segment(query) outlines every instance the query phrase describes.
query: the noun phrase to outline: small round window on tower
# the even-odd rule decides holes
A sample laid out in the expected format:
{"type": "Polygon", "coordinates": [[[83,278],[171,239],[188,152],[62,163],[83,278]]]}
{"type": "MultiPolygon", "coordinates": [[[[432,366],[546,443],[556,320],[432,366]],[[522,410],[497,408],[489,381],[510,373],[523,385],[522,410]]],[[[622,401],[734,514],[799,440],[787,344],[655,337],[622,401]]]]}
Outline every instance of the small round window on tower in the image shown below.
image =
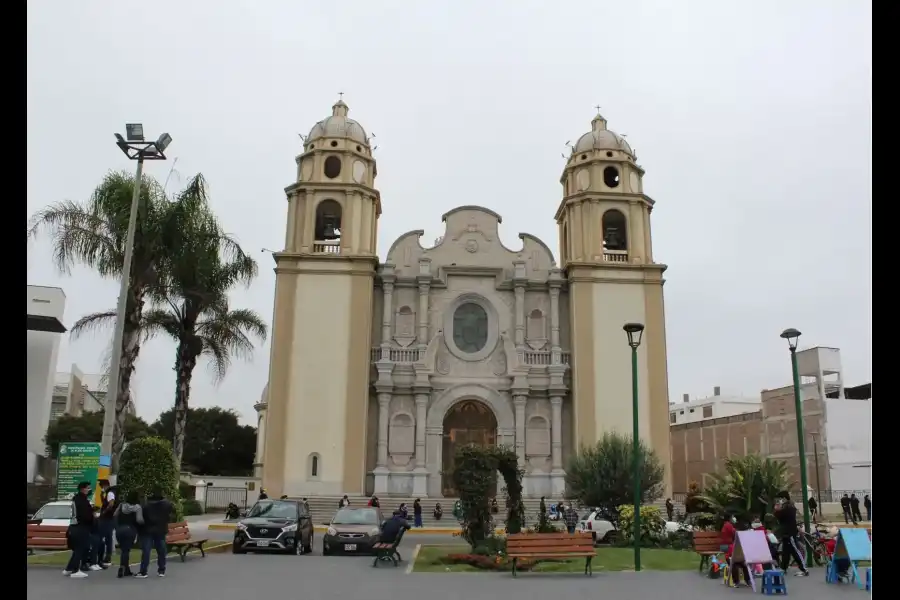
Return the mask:
{"type": "Polygon", "coordinates": [[[611,157],[613,156],[613,152],[611,151],[607,151],[606,154],[607,157],[611,157]]]}
{"type": "Polygon", "coordinates": [[[585,160],[587,159],[587,155],[586,154],[582,154],[581,156],[581,160],[585,160]]]}
{"type": "Polygon", "coordinates": [[[324,163],[324,175],[330,179],[334,179],[340,175],[342,166],[341,160],[336,156],[328,156],[324,163]]]}
{"type": "Polygon", "coordinates": [[[610,188],[614,188],[618,186],[620,180],[618,171],[615,167],[609,166],[604,169],[603,174],[603,179],[606,186],[610,188]]]}
{"type": "Polygon", "coordinates": [[[310,144],[309,147],[310,150],[315,148],[315,144],[310,144]]]}
{"type": "Polygon", "coordinates": [[[362,150],[361,146],[357,145],[356,148],[357,152],[362,152],[362,150]]]}

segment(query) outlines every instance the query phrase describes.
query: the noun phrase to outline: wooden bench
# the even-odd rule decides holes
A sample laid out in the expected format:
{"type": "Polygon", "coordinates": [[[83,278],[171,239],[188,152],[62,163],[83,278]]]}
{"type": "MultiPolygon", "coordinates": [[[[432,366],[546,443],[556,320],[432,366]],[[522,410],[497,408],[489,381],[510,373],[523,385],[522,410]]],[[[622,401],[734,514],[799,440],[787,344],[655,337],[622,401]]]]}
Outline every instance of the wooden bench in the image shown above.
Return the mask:
{"type": "Polygon", "coordinates": [[[33,553],[34,550],[51,550],[64,551],[68,549],[67,532],[69,526],[55,526],[32,524],[27,524],[26,547],[29,554],[33,553]]]}
{"type": "Polygon", "coordinates": [[[704,569],[709,567],[711,557],[721,553],[721,536],[720,532],[714,531],[694,531],[692,537],[692,543],[693,549],[700,557],[700,563],[698,568],[698,572],[703,573],[704,569]]]}
{"type": "Polygon", "coordinates": [[[375,556],[372,566],[377,568],[379,561],[391,561],[396,568],[402,559],[397,549],[406,531],[406,528],[402,528],[397,537],[393,542],[377,543],[373,546],[373,552],[375,556]]]}
{"type": "Polygon", "coordinates": [[[592,575],[591,561],[596,554],[592,535],[579,533],[572,534],[564,533],[533,534],[525,533],[519,534],[510,534],[507,538],[507,556],[512,559],[512,573],[515,578],[517,571],[517,559],[522,558],[534,559],[541,558],[562,558],[585,557],[585,575],[592,575]]]}
{"type": "Polygon", "coordinates": [[[208,538],[197,538],[192,536],[190,532],[186,521],[182,521],[177,523],[172,523],[168,525],[168,531],[166,538],[167,551],[170,553],[174,551],[178,554],[183,563],[186,559],[186,555],[191,548],[196,548],[201,552],[201,556],[205,557],[204,543],[208,542],[208,538]]]}

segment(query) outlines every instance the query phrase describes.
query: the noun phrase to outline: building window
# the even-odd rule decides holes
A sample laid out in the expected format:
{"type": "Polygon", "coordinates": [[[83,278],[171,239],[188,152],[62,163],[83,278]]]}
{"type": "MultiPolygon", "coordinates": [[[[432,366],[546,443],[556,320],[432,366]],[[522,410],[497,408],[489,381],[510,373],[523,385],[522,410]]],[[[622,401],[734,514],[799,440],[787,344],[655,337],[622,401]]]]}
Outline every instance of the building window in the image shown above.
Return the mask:
{"type": "Polygon", "coordinates": [[[670,423],[676,423],[677,419],[677,417],[676,413],[672,412],[674,413],[670,413],[670,423]]]}
{"type": "Polygon", "coordinates": [[[626,251],[628,247],[626,230],[627,224],[624,214],[620,211],[615,209],[610,209],[603,214],[602,223],[603,246],[605,250],[616,251],[626,251]]]}
{"type": "Polygon", "coordinates": [[[318,479],[321,474],[321,457],[317,453],[313,453],[309,455],[308,463],[308,467],[309,479],[318,479]]]}
{"type": "Polygon", "coordinates": [[[488,318],[485,309],[477,303],[468,302],[459,306],[454,313],[453,322],[453,340],[457,348],[463,353],[477,353],[486,346],[488,335],[488,318]]]}
{"type": "Polygon", "coordinates": [[[703,407],[703,418],[710,418],[714,415],[713,414],[712,406],[707,406],[703,407]]]}

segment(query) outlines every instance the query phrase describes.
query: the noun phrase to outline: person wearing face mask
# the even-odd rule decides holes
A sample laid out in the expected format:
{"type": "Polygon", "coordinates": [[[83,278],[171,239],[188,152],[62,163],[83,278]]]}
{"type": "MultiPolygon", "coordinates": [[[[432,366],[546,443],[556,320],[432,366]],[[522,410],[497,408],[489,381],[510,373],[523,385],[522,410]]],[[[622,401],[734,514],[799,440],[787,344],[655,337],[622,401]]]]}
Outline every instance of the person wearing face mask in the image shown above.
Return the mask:
{"type": "Polygon", "coordinates": [[[731,513],[726,513],[725,519],[720,534],[720,552],[728,552],[729,548],[733,545],[735,539],[736,529],[735,527],[736,519],[731,513]]]}

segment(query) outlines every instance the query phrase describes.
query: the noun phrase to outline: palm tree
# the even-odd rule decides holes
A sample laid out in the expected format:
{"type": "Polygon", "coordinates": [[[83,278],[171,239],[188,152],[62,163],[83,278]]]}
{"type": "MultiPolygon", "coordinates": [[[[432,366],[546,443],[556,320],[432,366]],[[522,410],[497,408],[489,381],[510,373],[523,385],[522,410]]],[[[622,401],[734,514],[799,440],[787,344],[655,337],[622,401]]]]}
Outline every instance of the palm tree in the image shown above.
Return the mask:
{"type": "Polygon", "coordinates": [[[258,273],[256,261],[244,253],[238,244],[224,232],[207,204],[206,186],[200,175],[192,180],[173,205],[167,243],[170,252],[163,260],[162,276],[151,292],[155,307],[144,315],[143,325],[146,336],[162,332],[172,337],[177,343],[175,366],[176,374],[174,452],[176,465],[180,468],[183,452],[192,376],[200,356],[207,356],[211,361],[216,381],[221,381],[227,373],[232,357],[249,358],[254,348],[252,338],[266,340],[267,326],[258,314],[249,309],[233,309],[229,306],[228,292],[237,285],[249,285],[258,273]]]}
{"type": "MultiPolygon", "coordinates": [[[[124,263],[124,248],[134,187],[134,176],[123,172],[111,172],[105,176],[88,201],[81,204],[70,201],[59,202],[36,213],[28,223],[27,238],[36,237],[43,229],[50,233],[54,251],[54,261],[60,272],[68,274],[76,263],[89,267],[105,278],[120,279],[124,263]]],[[[115,400],[115,422],[112,451],[113,468],[117,463],[123,447],[126,410],[130,397],[130,385],[140,349],[141,317],[148,289],[156,280],[157,259],[165,253],[165,216],[169,210],[162,187],[152,178],[144,177],[141,182],[140,202],[134,242],[132,263],[127,295],[119,381],[109,383],[107,398],[115,400]]],[[[114,314],[87,315],[78,321],[71,332],[75,335],[114,314]]]]}

